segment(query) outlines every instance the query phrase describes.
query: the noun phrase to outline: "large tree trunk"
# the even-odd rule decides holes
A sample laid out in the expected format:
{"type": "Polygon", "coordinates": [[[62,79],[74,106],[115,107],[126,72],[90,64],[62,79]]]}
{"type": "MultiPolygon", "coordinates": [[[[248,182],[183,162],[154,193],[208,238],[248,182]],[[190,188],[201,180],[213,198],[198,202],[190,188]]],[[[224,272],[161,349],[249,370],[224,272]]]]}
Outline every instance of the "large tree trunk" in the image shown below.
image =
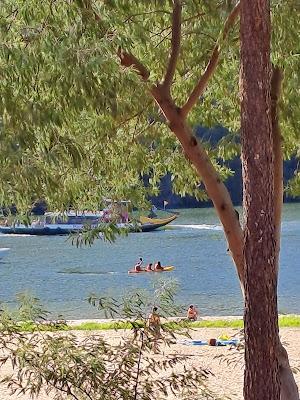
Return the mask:
{"type": "Polygon", "coordinates": [[[244,207],[245,226],[244,230],[245,308],[244,318],[245,324],[245,361],[244,394],[245,400],[280,400],[280,391],[278,357],[277,347],[279,342],[277,300],[277,280],[275,223],[273,206],[274,202],[274,159],[271,114],[271,98],[270,94],[271,82],[270,45],[270,6],[268,0],[241,0],[241,20],[240,24],[241,36],[241,116],[244,207]]]}

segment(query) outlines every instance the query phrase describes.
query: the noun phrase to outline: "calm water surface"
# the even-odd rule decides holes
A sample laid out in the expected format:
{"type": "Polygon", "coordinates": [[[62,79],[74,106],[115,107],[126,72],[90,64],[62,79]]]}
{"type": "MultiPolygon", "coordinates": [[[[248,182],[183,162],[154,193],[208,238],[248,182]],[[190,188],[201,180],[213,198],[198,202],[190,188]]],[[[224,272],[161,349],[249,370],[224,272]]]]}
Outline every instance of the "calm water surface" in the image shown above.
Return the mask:
{"type": "MultiPolygon", "coordinates": [[[[87,303],[87,297],[92,293],[116,295],[134,288],[151,288],[158,274],[127,275],[127,270],[131,268],[139,256],[143,257],[145,262],[160,260],[163,265],[174,265],[177,269],[163,275],[177,279],[180,286],[177,300],[184,304],[192,303],[197,304],[203,315],[241,315],[243,303],[236,274],[231,259],[226,251],[226,243],[223,233],[213,209],[190,209],[180,211],[180,217],[166,229],[147,233],[132,233],[128,237],[119,239],[115,244],[107,244],[98,239],[92,247],[76,248],[63,236],[49,237],[0,235],[0,247],[10,247],[10,253],[0,263],[0,301],[13,303],[16,293],[27,291],[40,298],[45,307],[55,315],[60,313],[66,318],[86,318],[101,317],[100,313],[87,303]]],[[[299,272],[300,256],[300,204],[284,205],[280,275],[279,280],[279,309],[281,313],[300,313],[300,276],[299,272]]]]}

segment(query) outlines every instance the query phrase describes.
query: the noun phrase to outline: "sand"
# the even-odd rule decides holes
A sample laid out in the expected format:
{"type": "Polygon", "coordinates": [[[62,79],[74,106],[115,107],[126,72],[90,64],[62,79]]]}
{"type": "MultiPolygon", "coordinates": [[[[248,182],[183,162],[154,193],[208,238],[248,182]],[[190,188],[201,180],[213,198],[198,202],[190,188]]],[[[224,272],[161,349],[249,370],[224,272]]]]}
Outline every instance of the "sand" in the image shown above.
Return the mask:
{"type": "MultiPolygon", "coordinates": [[[[188,363],[194,365],[201,366],[210,370],[214,375],[209,377],[208,384],[209,388],[219,397],[227,396],[233,400],[238,400],[242,399],[243,381],[243,362],[241,361],[236,364],[227,365],[226,363],[220,361],[216,356],[229,353],[229,347],[195,346],[188,346],[178,342],[170,347],[165,347],[162,349],[164,354],[184,354],[192,356],[188,363]]],[[[288,352],[291,366],[293,367],[300,366],[300,328],[282,328],[280,332],[282,342],[284,343],[288,352]]],[[[215,338],[223,334],[232,335],[236,334],[238,330],[225,328],[200,328],[191,332],[192,339],[205,340],[211,338],[215,338]]],[[[13,395],[2,385],[0,385],[0,400],[30,400],[30,395],[13,395]]],[[[118,343],[123,335],[129,335],[128,331],[102,331],[99,333],[112,343],[118,343]]],[[[3,378],[9,371],[8,365],[0,369],[0,377],[3,378]]],[[[41,400],[53,400],[55,395],[49,396],[42,394],[36,399],[41,400]]],[[[296,381],[300,388],[300,373],[295,375],[296,381]]],[[[91,333],[81,332],[77,331],[76,334],[80,337],[91,333]]],[[[169,400],[176,398],[170,395],[169,400]]],[[[163,357],[163,355],[155,355],[155,357],[163,357]]]]}

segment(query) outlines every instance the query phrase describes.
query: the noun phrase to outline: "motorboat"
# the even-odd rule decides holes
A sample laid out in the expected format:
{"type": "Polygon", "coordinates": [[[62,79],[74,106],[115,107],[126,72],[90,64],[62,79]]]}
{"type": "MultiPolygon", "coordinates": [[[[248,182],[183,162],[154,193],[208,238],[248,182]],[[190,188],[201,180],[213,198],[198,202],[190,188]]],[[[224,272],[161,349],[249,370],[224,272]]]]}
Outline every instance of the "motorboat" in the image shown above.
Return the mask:
{"type": "Polygon", "coordinates": [[[149,232],[162,227],[170,223],[176,219],[178,215],[173,215],[168,218],[153,218],[141,217],[136,221],[118,222],[106,220],[103,220],[101,215],[94,214],[94,215],[87,214],[83,215],[66,215],[66,218],[60,217],[56,219],[48,214],[47,215],[40,217],[36,220],[33,220],[30,225],[26,225],[19,223],[0,225],[0,233],[4,234],[45,235],[65,235],[82,232],[87,228],[101,228],[103,225],[103,230],[110,223],[115,223],[118,228],[123,228],[128,229],[129,232],[149,232]]]}

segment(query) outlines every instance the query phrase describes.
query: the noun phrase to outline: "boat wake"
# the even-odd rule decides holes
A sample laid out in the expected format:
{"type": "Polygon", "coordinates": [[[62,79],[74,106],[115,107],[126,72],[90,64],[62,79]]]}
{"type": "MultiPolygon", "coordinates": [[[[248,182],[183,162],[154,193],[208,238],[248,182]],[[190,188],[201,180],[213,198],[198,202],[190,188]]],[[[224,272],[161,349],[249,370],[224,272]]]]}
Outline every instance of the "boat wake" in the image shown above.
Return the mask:
{"type": "Polygon", "coordinates": [[[200,224],[186,224],[180,225],[174,224],[173,223],[172,228],[187,229],[206,230],[222,231],[222,227],[219,225],[200,224]]]}
{"type": "Polygon", "coordinates": [[[21,234],[10,234],[0,233],[0,238],[3,237],[11,237],[9,238],[14,237],[34,237],[37,235],[21,234]]]}

